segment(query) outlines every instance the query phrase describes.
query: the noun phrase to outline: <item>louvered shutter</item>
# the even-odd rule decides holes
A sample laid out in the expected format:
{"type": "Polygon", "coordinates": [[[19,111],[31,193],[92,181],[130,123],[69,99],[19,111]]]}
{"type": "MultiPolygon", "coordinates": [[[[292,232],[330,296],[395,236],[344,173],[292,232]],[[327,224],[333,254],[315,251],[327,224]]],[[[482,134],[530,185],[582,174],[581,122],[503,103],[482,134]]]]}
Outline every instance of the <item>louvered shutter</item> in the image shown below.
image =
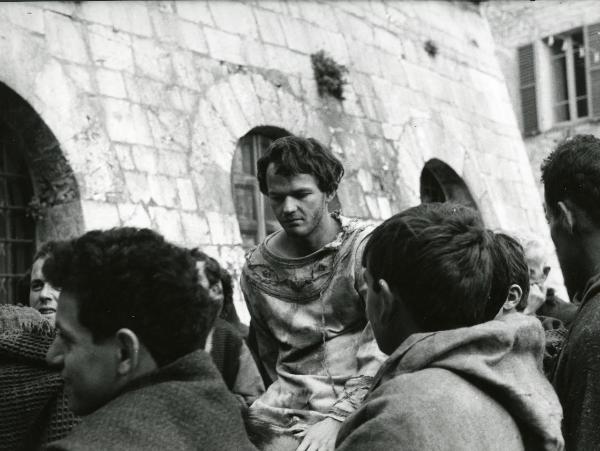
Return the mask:
{"type": "Polygon", "coordinates": [[[589,95],[590,97],[591,112],[590,116],[596,117],[600,117],[600,23],[587,26],[587,45],[588,49],[587,54],[587,65],[589,77],[590,89],[589,95]]]}
{"type": "Polygon", "coordinates": [[[537,104],[535,80],[534,46],[531,44],[518,48],[519,75],[519,82],[521,98],[521,108],[523,123],[523,131],[524,135],[532,135],[538,133],[538,123],[537,104]]]}

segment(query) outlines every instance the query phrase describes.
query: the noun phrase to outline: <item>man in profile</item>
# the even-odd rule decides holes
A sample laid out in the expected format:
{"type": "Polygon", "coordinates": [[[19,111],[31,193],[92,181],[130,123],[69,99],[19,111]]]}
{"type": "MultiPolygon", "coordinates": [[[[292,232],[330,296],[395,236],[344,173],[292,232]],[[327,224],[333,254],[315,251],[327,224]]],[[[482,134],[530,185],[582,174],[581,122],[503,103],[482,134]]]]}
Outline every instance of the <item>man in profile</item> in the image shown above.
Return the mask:
{"type": "Polygon", "coordinates": [[[563,431],[567,450],[581,450],[600,449],[600,321],[600,140],[592,135],[578,135],[562,143],[547,157],[542,166],[542,180],[544,184],[546,213],[567,289],[575,304],[581,305],[570,327],[569,334],[560,354],[552,381],[564,409],[563,431]]]}
{"type": "Polygon", "coordinates": [[[92,231],[75,240],[70,251],[53,257],[54,264],[43,267],[47,279],[61,290],[56,319],[57,336],[47,354],[48,363],[61,367],[71,410],[84,418],[68,437],[48,445],[53,450],[112,449],[253,449],[245,433],[238,407],[208,355],[202,349],[217,312],[199,284],[195,263],[187,251],[166,242],[162,236],[148,229],[117,228],[106,231],[92,231]]]}
{"type": "Polygon", "coordinates": [[[283,229],[270,235],[257,247],[248,253],[242,275],[242,287],[252,320],[251,325],[256,334],[258,354],[266,372],[273,381],[267,390],[250,408],[250,415],[258,423],[269,426],[276,437],[286,437],[285,444],[272,445],[274,449],[289,449],[290,438],[298,437],[297,451],[333,450],[337,432],[343,420],[360,405],[378,368],[385,357],[377,348],[365,311],[366,286],[362,277],[361,258],[364,241],[371,229],[355,220],[328,211],[328,205],[333,200],[344,171],[341,162],[324,146],[314,139],[289,136],[274,141],[257,164],[257,175],[261,192],[269,197],[271,208],[283,229]]]}

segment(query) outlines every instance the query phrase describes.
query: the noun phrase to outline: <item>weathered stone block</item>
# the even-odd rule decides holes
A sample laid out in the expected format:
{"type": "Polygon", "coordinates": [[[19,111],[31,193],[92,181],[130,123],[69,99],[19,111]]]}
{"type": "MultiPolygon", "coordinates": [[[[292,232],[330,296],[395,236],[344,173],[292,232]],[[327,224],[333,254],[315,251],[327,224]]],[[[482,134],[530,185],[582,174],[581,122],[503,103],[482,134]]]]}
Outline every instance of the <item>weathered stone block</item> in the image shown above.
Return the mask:
{"type": "Polygon", "coordinates": [[[196,197],[193,186],[191,180],[184,178],[176,178],[177,188],[178,194],[181,207],[185,210],[196,210],[197,208],[196,197]]]}
{"type": "Polygon", "coordinates": [[[3,4],[1,9],[7,16],[9,21],[15,25],[22,27],[34,32],[42,34],[45,34],[44,17],[44,11],[40,8],[36,7],[35,4],[29,4],[13,2],[3,4]]]}
{"type": "Polygon", "coordinates": [[[151,200],[151,196],[148,178],[148,174],[130,171],[123,171],[125,186],[132,202],[135,203],[141,202],[146,204],[151,200]]]}
{"type": "Polygon", "coordinates": [[[151,197],[157,205],[167,207],[177,207],[177,190],[175,181],[171,178],[160,175],[156,175],[148,178],[151,197]]]}
{"type": "Polygon", "coordinates": [[[120,220],[118,210],[116,205],[108,203],[85,200],[81,202],[83,217],[85,226],[85,230],[106,229],[119,226],[120,224],[120,220]]]}
{"type": "Polygon", "coordinates": [[[104,95],[113,97],[122,98],[127,97],[127,94],[122,74],[119,72],[99,68],[96,72],[96,78],[98,85],[99,92],[104,95]]]}
{"type": "Polygon", "coordinates": [[[210,56],[216,59],[243,65],[246,61],[242,50],[242,42],[239,36],[223,32],[219,30],[205,27],[204,32],[206,36],[210,56]]]}
{"type": "Polygon", "coordinates": [[[184,242],[183,228],[182,228],[180,212],[174,209],[169,209],[158,206],[148,207],[150,217],[156,230],[160,233],[169,241],[176,244],[183,245],[185,241],[184,242]]]}
{"type": "Polygon", "coordinates": [[[279,15],[269,11],[256,8],[255,7],[254,12],[256,18],[261,39],[264,42],[284,46],[286,45],[285,37],[279,19],[279,15]]]}
{"type": "Polygon", "coordinates": [[[193,1],[177,1],[176,4],[177,14],[183,19],[197,23],[209,25],[214,25],[209,7],[207,2],[195,0],[193,1]]]}
{"type": "Polygon", "coordinates": [[[198,213],[192,213],[182,212],[181,215],[182,222],[185,240],[187,246],[192,247],[202,246],[206,244],[210,244],[210,231],[206,219],[198,215],[198,213]]]}
{"type": "Polygon", "coordinates": [[[330,5],[322,3],[310,3],[306,2],[302,6],[300,13],[305,20],[333,32],[339,32],[338,25],[332,7],[335,4],[330,5]]]}
{"type": "Polygon", "coordinates": [[[144,2],[129,1],[121,4],[109,3],[110,7],[111,26],[115,29],[122,30],[129,33],[145,36],[152,36],[152,29],[147,7],[148,3],[144,2]]]}
{"type": "Polygon", "coordinates": [[[172,52],[172,62],[176,78],[178,84],[193,89],[198,89],[198,81],[196,77],[196,70],[195,70],[193,57],[191,53],[187,51],[179,50],[181,51],[172,52]]]}
{"type": "Polygon", "coordinates": [[[229,79],[229,83],[232,89],[234,95],[240,105],[240,109],[247,121],[249,125],[265,124],[260,105],[260,101],[256,93],[250,75],[235,74],[229,79]]]}
{"type": "Polygon", "coordinates": [[[231,87],[228,83],[221,83],[210,89],[206,96],[216,110],[219,111],[221,116],[231,132],[232,136],[240,137],[246,134],[251,129],[250,125],[244,116],[231,87]]]}
{"type": "Polygon", "coordinates": [[[96,91],[95,87],[92,86],[90,71],[87,67],[80,66],[75,64],[65,64],[64,67],[67,75],[73,82],[75,86],[79,89],[86,92],[91,93],[96,91]]]}
{"type": "Polygon", "coordinates": [[[62,58],[78,63],[84,64],[89,61],[87,50],[83,37],[81,28],[79,24],[62,15],[47,11],[45,14],[45,21],[46,39],[50,52],[56,56],[62,58]]]}
{"type": "Polygon", "coordinates": [[[157,167],[158,169],[156,151],[153,147],[145,147],[137,145],[133,145],[131,149],[131,154],[137,170],[141,172],[145,172],[149,174],[149,175],[153,175],[157,173],[157,167]]]}
{"type": "Polygon", "coordinates": [[[140,204],[125,203],[117,204],[120,221],[123,226],[145,228],[151,228],[152,226],[149,214],[145,206],[140,204]]]}
{"type": "Polygon", "coordinates": [[[180,177],[188,174],[187,153],[178,152],[165,149],[158,149],[158,172],[173,177],[180,177]]]}
{"type": "Polygon", "coordinates": [[[109,28],[99,25],[88,25],[88,37],[93,61],[98,65],[117,70],[124,70],[133,73],[134,67],[133,55],[131,49],[131,44],[130,37],[124,33],[120,33],[109,28]]]}
{"type": "Polygon", "coordinates": [[[184,48],[203,54],[208,53],[208,47],[206,39],[204,36],[203,29],[198,25],[194,23],[185,21],[179,21],[178,28],[179,26],[179,42],[184,48]]]}
{"type": "Polygon", "coordinates": [[[252,13],[252,8],[246,4],[235,2],[209,2],[209,6],[217,28],[232,33],[240,34],[246,37],[254,38],[258,38],[258,34],[254,17],[252,13]]]}
{"type": "Polygon", "coordinates": [[[215,212],[205,212],[209,227],[212,244],[226,245],[227,244],[238,244],[242,242],[236,217],[231,215],[225,215],[215,212]]]}
{"type": "Polygon", "coordinates": [[[166,83],[171,83],[173,75],[173,69],[171,65],[171,56],[170,51],[156,43],[156,41],[149,39],[137,38],[133,38],[132,45],[135,63],[138,73],[152,79],[156,79],[166,83]]]}
{"type": "Polygon", "coordinates": [[[137,143],[147,145],[153,145],[154,143],[151,136],[146,116],[144,110],[138,105],[132,104],[123,100],[104,98],[104,105],[106,125],[110,138],[115,141],[120,141],[130,143],[137,143]]]}
{"type": "Polygon", "coordinates": [[[309,39],[309,32],[308,25],[304,21],[298,20],[288,16],[281,16],[280,19],[282,21],[283,29],[287,44],[290,49],[305,53],[311,53],[312,49],[310,40],[309,39]]]}
{"type": "Polygon", "coordinates": [[[118,143],[114,145],[115,153],[122,169],[127,170],[135,170],[136,168],[132,157],[130,145],[118,144],[118,143]]]}

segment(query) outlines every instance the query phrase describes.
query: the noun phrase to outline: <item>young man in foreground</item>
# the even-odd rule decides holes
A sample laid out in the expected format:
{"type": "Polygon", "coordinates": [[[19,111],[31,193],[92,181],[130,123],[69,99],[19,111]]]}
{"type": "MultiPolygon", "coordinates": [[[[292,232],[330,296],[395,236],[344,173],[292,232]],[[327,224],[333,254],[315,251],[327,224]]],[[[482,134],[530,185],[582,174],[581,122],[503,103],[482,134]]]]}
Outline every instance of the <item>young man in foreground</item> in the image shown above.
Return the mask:
{"type": "Polygon", "coordinates": [[[484,229],[474,211],[456,205],[444,204],[424,204],[394,216],[375,229],[366,246],[363,259],[368,287],[367,310],[379,348],[391,356],[382,366],[364,403],[343,425],[338,435],[337,444],[339,450],[428,450],[432,449],[465,450],[513,450],[534,449],[559,450],[564,447],[560,430],[561,409],[555,394],[541,371],[543,348],[543,330],[537,319],[518,314],[491,322],[505,302],[511,282],[505,267],[502,272],[507,275],[503,282],[494,272],[495,239],[493,233],[484,229]]]}
{"type": "Polygon", "coordinates": [[[52,265],[44,265],[44,274],[53,285],[62,287],[56,318],[57,336],[47,354],[48,362],[61,368],[72,412],[85,417],[66,438],[49,445],[50,450],[167,449],[245,450],[254,449],[247,439],[238,407],[208,355],[202,349],[216,315],[216,310],[199,284],[196,266],[188,251],[167,243],[162,236],[148,229],[119,228],[106,231],[92,231],[73,241],[72,251],[54,256],[52,265]]]}

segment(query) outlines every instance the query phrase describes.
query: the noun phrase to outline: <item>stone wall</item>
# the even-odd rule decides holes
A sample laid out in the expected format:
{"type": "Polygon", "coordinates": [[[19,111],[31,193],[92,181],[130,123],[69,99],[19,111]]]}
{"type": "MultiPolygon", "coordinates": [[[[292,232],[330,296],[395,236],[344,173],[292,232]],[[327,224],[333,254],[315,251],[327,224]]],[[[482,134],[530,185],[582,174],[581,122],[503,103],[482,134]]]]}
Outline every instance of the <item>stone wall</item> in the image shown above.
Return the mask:
{"type": "Polygon", "coordinates": [[[343,161],[347,172],[338,192],[344,213],[378,221],[420,201],[419,177],[425,162],[434,157],[446,162],[466,182],[488,226],[514,231],[536,232],[548,240],[541,204],[486,20],[471,2],[387,2],[369,1],[303,2],[258,1],[164,2],[47,2],[0,4],[0,80],[29,102],[56,136],[78,182],[84,229],[129,225],[154,227],[169,239],[188,246],[201,246],[238,274],[244,257],[231,191],[231,167],[237,141],[255,126],[268,125],[319,139],[329,145],[343,161]],[[344,102],[318,96],[309,54],[323,50],[349,69],[344,102]]]}

